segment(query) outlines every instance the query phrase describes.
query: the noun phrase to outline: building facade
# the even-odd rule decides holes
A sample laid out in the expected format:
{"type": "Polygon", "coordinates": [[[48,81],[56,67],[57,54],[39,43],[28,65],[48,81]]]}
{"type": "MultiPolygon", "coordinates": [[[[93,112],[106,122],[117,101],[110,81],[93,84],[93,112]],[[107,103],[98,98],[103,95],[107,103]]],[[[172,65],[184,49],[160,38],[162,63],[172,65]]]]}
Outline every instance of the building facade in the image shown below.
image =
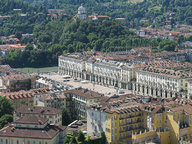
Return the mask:
{"type": "Polygon", "coordinates": [[[66,97],[65,95],[61,93],[59,94],[52,93],[50,94],[49,95],[40,97],[38,102],[38,106],[48,107],[61,108],[66,108],[66,97]]]}
{"type": "Polygon", "coordinates": [[[35,85],[36,75],[20,74],[16,74],[14,75],[10,75],[0,76],[0,90],[3,91],[13,92],[21,90],[28,90],[35,87],[35,85]]]}
{"type": "Polygon", "coordinates": [[[132,65],[128,63],[124,63],[110,60],[100,59],[96,60],[96,59],[91,57],[89,58],[82,55],[67,54],[59,57],[59,68],[58,70],[60,75],[69,75],[73,77],[74,78],[78,78],[86,80],[88,80],[93,83],[108,86],[112,86],[121,88],[126,89],[132,89],[132,81],[134,81],[136,77],[136,68],[132,65]]]}
{"type": "Polygon", "coordinates": [[[141,69],[136,72],[136,82],[133,86],[133,93],[138,94],[149,96],[169,97],[175,97],[179,96],[180,97],[189,98],[187,94],[187,93],[184,92],[188,90],[188,80],[191,76],[192,75],[188,72],[183,71],[185,70],[174,70],[157,68],[148,67],[141,69]]]}
{"type": "Polygon", "coordinates": [[[66,138],[66,126],[49,125],[48,123],[48,119],[46,118],[39,117],[35,116],[25,116],[23,117],[22,117],[0,130],[0,144],[58,144],[63,143],[65,138],[66,138]]]}
{"type": "Polygon", "coordinates": [[[23,106],[33,106],[38,104],[39,97],[41,97],[49,94],[50,92],[51,91],[47,88],[42,88],[40,89],[31,89],[27,91],[23,90],[22,90],[15,92],[0,92],[1,97],[2,96],[5,96],[12,101],[14,108],[15,109],[16,109],[23,106]]]}
{"type": "Polygon", "coordinates": [[[90,90],[79,87],[79,88],[64,91],[64,95],[66,96],[66,106],[68,111],[70,115],[73,120],[77,120],[86,119],[87,117],[87,106],[88,106],[101,99],[102,99],[103,96],[100,94],[90,90]]]}
{"type": "Polygon", "coordinates": [[[24,116],[36,116],[44,118],[48,118],[49,121],[47,122],[50,124],[62,125],[62,110],[50,107],[46,107],[32,106],[25,106],[21,107],[14,111],[13,116],[13,121],[15,121],[24,116]]]}
{"type": "Polygon", "coordinates": [[[192,123],[192,112],[191,110],[192,106],[187,103],[191,103],[191,100],[179,99],[172,100],[164,98],[163,100],[168,101],[163,103],[162,98],[142,97],[135,97],[131,95],[124,96],[112,96],[114,97],[104,99],[88,107],[87,114],[87,133],[91,135],[96,135],[102,130],[106,133],[107,142],[111,144],[130,144],[151,143],[174,144],[179,142],[177,141],[188,141],[192,142],[192,123]],[[96,116],[102,122],[101,126],[99,122],[96,123],[96,116]],[[104,117],[100,119],[100,116],[104,116],[104,117]],[[175,103],[171,106],[170,103],[175,103]]]}

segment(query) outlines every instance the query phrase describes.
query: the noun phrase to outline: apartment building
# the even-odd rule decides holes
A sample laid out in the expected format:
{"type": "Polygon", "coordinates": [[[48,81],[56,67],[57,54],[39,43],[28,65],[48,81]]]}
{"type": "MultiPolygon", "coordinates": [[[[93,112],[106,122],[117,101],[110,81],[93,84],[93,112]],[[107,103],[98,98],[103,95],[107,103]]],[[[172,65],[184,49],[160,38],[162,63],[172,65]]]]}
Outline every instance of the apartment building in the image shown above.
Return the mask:
{"type": "Polygon", "coordinates": [[[66,97],[66,106],[69,113],[72,118],[72,119],[76,120],[85,119],[87,118],[87,106],[88,106],[101,99],[102,99],[103,95],[100,94],[96,92],[86,89],[80,87],[78,88],[77,88],[70,90],[63,91],[63,92],[66,97]]]}
{"type": "Polygon", "coordinates": [[[35,85],[36,75],[22,74],[10,74],[12,75],[8,75],[0,76],[0,90],[2,91],[6,91],[13,92],[21,90],[28,90],[35,87],[35,85]]]}
{"type": "Polygon", "coordinates": [[[29,106],[33,106],[34,102],[34,97],[31,91],[27,91],[21,90],[17,92],[0,92],[0,95],[3,96],[7,97],[10,101],[11,99],[14,109],[16,109],[23,106],[27,105],[29,106]]]}
{"type": "Polygon", "coordinates": [[[175,97],[179,96],[180,97],[189,98],[189,96],[184,92],[188,90],[188,79],[191,78],[192,75],[191,75],[190,71],[184,70],[177,70],[158,68],[150,67],[147,67],[137,70],[136,75],[136,82],[137,83],[133,84],[133,93],[148,96],[153,96],[166,97],[175,97]]]}
{"type": "Polygon", "coordinates": [[[66,138],[66,126],[56,125],[52,125],[48,124],[48,119],[46,118],[35,116],[24,116],[22,117],[10,124],[9,124],[0,130],[0,144],[58,144],[63,143],[65,138],[66,138]]]}
{"type": "Polygon", "coordinates": [[[66,108],[66,96],[62,93],[59,94],[51,93],[48,95],[40,97],[38,102],[38,106],[51,107],[58,108],[62,108],[62,107],[66,108]]]}
{"type": "Polygon", "coordinates": [[[40,89],[32,89],[27,91],[23,90],[22,90],[15,92],[0,92],[0,96],[5,96],[12,101],[14,108],[14,109],[18,109],[17,108],[27,105],[25,106],[30,106],[37,105],[35,104],[39,102],[38,101],[39,97],[46,95],[48,95],[50,92],[51,91],[47,88],[42,88],[40,89]]]}
{"type": "Polygon", "coordinates": [[[122,96],[115,95],[109,98],[106,98],[98,102],[91,105],[87,108],[87,132],[92,136],[96,136],[104,130],[107,138],[107,142],[111,144],[127,144],[131,143],[134,144],[147,143],[154,142],[152,143],[174,144],[180,141],[188,141],[192,142],[192,119],[192,111],[191,100],[182,98],[173,98],[175,99],[167,98],[160,98],[137,96],[131,95],[120,95],[122,96]]]}
{"type": "Polygon", "coordinates": [[[25,106],[21,107],[15,110],[13,114],[13,121],[15,121],[24,116],[36,116],[44,118],[48,118],[49,119],[48,122],[49,124],[62,125],[62,110],[51,107],[47,107],[33,106],[25,106]]]}

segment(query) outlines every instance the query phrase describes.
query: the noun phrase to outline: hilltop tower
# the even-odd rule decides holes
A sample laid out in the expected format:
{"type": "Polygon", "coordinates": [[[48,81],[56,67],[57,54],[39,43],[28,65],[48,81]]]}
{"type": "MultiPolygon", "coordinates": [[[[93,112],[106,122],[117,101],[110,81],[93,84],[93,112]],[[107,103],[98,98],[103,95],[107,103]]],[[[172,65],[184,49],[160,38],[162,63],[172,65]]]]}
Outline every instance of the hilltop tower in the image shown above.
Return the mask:
{"type": "Polygon", "coordinates": [[[87,20],[87,15],[86,8],[84,8],[82,4],[81,5],[78,9],[78,12],[77,17],[82,20],[87,20]]]}

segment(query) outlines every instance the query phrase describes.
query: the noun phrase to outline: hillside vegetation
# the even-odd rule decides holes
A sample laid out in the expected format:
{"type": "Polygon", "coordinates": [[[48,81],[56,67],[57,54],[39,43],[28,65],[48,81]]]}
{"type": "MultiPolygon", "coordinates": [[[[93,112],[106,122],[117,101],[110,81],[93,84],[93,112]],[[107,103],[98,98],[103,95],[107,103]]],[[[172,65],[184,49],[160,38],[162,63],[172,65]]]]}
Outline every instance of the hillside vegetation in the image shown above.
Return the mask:
{"type": "MultiPolygon", "coordinates": [[[[82,3],[87,8],[88,14],[96,13],[101,14],[107,15],[115,18],[119,17],[123,17],[126,18],[127,22],[131,22],[131,23],[135,22],[134,26],[135,26],[139,25],[138,21],[134,21],[136,17],[138,20],[142,19],[147,19],[149,20],[149,24],[151,24],[154,19],[159,19],[159,27],[168,17],[169,12],[174,12],[175,14],[173,18],[174,20],[179,22],[182,23],[192,24],[191,13],[192,15],[192,1],[190,0],[94,0],[96,1],[88,0],[72,0],[74,1],[68,0],[50,0],[50,2],[47,1],[49,0],[42,0],[42,2],[35,4],[47,6],[47,8],[52,9],[54,8],[59,9],[65,9],[68,14],[69,15],[73,15],[77,13],[77,9],[82,3]],[[110,4],[107,6],[103,6],[104,2],[110,4]]],[[[32,4],[33,3],[34,5],[34,0],[24,0],[22,1],[27,1],[32,4]]]]}

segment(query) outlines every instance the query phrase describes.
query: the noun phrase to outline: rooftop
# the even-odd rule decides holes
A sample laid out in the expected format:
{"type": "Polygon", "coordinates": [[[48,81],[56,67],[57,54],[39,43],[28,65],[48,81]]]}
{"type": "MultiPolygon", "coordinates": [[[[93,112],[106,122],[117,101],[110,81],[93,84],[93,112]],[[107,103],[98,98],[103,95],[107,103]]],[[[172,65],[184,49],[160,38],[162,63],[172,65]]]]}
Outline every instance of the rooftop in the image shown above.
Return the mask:
{"type": "Polygon", "coordinates": [[[14,111],[14,113],[29,114],[39,114],[43,115],[41,114],[46,115],[54,115],[62,112],[62,110],[56,108],[48,107],[33,106],[24,106],[22,107],[21,107],[14,111]]]}
{"type": "Polygon", "coordinates": [[[48,123],[49,119],[36,116],[24,116],[20,118],[13,123],[18,124],[23,124],[38,125],[44,125],[47,121],[48,123]]]}
{"type": "Polygon", "coordinates": [[[22,128],[17,128],[13,127],[13,125],[11,124],[7,126],[0,130],[0,137],[7,137],[22,138],[39,139],[52,139],[61,131],[65,130],[66,128],[67,127],[61,126],[49,125],[42,129],[38,129],[22,128]]]}
{"type": "Polygon", "coordinates": [[[102,97],[102,95],[94,91],[93,91],[79,87],[80,88],[71,89],[73,90],[68,90],[64,91],[64,95],[65,94],[71,93],[88,99],[98,98],[102,97]]]}

